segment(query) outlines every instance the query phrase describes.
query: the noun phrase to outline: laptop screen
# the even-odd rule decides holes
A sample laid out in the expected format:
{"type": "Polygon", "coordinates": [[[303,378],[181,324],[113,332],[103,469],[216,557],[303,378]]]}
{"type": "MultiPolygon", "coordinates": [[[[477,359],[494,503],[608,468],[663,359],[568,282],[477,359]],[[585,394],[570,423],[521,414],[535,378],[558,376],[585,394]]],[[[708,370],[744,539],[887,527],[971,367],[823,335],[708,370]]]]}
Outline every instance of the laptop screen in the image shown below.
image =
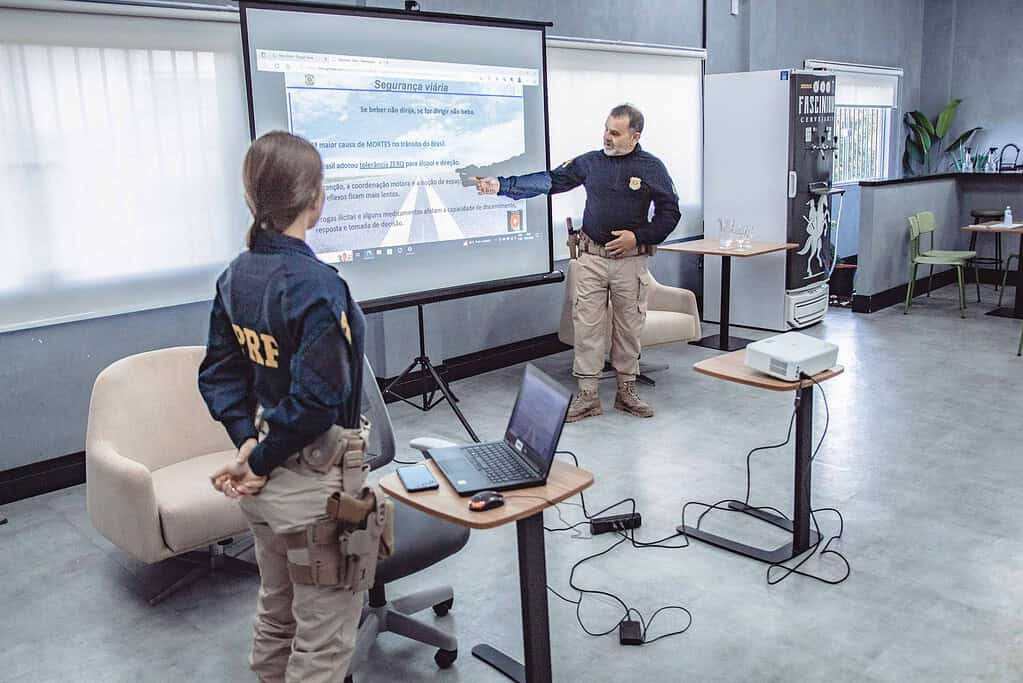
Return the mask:
{"type": "Polygon", "coordinates": [[[572,394],[554,380],[532,365],[527,365],[505,436],[506,443],[520,453],[545,475],[548,471],[558,443],[572,394]]]}

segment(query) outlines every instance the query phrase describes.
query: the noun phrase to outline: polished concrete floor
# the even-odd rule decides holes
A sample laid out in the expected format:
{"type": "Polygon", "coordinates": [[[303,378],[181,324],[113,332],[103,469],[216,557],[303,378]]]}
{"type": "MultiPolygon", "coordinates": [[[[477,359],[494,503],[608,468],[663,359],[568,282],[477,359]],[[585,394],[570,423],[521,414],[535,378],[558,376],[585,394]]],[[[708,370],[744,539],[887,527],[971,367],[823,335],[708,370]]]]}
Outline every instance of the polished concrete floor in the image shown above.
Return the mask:
{"type": "MultiPolygon", "coordinates": [[[[846,518],[844,538],[834,544],[852,564],[851,577],[837,587],[795,575],[772,587],[765,582],[765,565],[695,542],[682,550],[620,548],[580,568],[576,581],[589,588],[612,590],[647,617],[664,604],[684,605],[694,616],[688,633],[641,647],[621,647],[616,636],[587,637],[577,625],[574,606],[549,598],[555,681],[1023,681],[1023,454],[1020,444],[1023,360],[1014,355],[1021,322],[985,316],[995,297],[990,287],[962,321],[955,310],[954,289],[946,287],[930,299],[920,298],[906,317],[899,306],[866,316],[836,309],[810,333],[838,343],[845,374],[825,384],[831,425],[814,467],[814,506],[838,506],[846,518]]],[[[4,506],[11,523],[0,528],[0,681],[84,681],[253,680],[245,667],[256,578],[221,575],[201,582],[152,608],[143,597],[181,571],[171,564],[147,568],[129,560],[91,529],[85,511],[84,486],[4,506]]],[[[665,537],[679,522],[683,502],[743,495],[747,449],[784,439],[792,397],[727,383],[692,372],[691,364],[714,353],[691,345],[649,349],[644,360],[671,364],[643,394],[659,412],[643,421],[611,410],[613,385],[602,386],[606,414],[566,427],[562,441],[597,478],[586,499],[591,510],[632,495],[644,518],[639,540],[665,537]]],[[[450,616],[438,620],[460,638],[460,659],[446,672],[435,668],[432,649],[383,635],[356,681],[505,681],[469,654],[473,644],[488,641],[519,657],[522,651],[514,528],[474,532],[463,552],[393,587],[393,594],[439,583],[452,583],[457,598],[450,616]]],[[[499,436],[514,398],[521,366],[455,383],[463,408],[480,435],[499,436]]],[[[792,451],[785,449],[753,456],[753,503],[791,509],[792,451]]],[[[611,537],[579,538],[562,533],[546,535],[550,587],[571,596],[567,574],[575,560],[611,545],[611,537]]],[[[465,438],[451,412],[442,405],[426,415],[397,404],[392,411],[400,442],[421,434],[465,438]]],[[[782,541],[781,532],[722,512],[706,523],[764,545],[782,541]]],[[[587,597],[580,612],[590,630],[609,630],[622,616],[608,600],[587,597]]],[[[569,352],[542,359],[536,364],[566,383],[571,383],[569,352]]],[[[803,567],[825,578],[842,574],[836,557],[813,558],[803,567]]],[[[679,628],[686,617],[669,611],[656,619],[649,635],[679,628]]],[[[838,527],[833,514],[820,514],[821,529],[828,535],[838,527]]],[[[818,397],[815,424],[818,436],[824,424],[824,405],[818,397]]],[[[580,519],[578,507],[562,506],[565,519],[580,519]]],[[[559,524],[551,510],[547,526],[559,524]]]]}

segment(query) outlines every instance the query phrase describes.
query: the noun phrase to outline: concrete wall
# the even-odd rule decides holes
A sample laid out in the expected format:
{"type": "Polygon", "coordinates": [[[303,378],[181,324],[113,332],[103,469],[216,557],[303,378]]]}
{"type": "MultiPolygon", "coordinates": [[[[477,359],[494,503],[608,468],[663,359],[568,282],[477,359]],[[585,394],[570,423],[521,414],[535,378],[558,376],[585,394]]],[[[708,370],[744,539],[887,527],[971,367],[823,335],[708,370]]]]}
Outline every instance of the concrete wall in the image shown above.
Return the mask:
{"type": "Polygon", "coordinates": [[[972,146],[981,152],[992,146],[1000,148],[1009,141],[1023,147],[1023,118],[1020,114],[1020,106],[1023,101],[1023,39],[1023,4],[1017,0],[927,0],[924,27],[926,42],[924,92],[920,104],[931,118],[954,97],[963,99],[948,140],[952,141],[961,131],[977,126],[985,128],[974,137],[972,146]]]}
{"type": "Polygon", "coordinates": [[[859,234],[861,191],[860,185],[848,185],[843,200],[838,237],[836,247],[839,258],[855,255],[859,253],[859,234]]]}
{"type": "MultiPolygon", "coordinates": [[[[956,177],[929,179],[884,186],[861,186],[858,241],[859,257],[856,284],[857,294],[872,295],[908,283],[908,216],[927,209],[935,213],[937,227],[936,249],[963,250],[969,248],[970,234],[960,228],[973,222],[969,212],[976,208],[1000,208],[1023,196],[1023,177],[1015,174],[1001,177],[961,174],[956,177]]],[[[980,234],[975,247],[980,256],[994,256],[996,236],[980,234]]],[[[1020,244],[1018,237],[1002,235],[1002,259],[1018,251],[1020,244]]]]}
{"type": "MultiPolygon", "coordinates": [[[[900,84],[900,112],[918,109],[920,105],[923,44],[924,0],[856,0],[757,0],[751,3],[751,27],[750,70],[801,67],[805,59],[817,59],[903,68],[904,76],[900,84]]],[[[899,176],[905,136],[900,123],[893,130],[890,152],[890,170],[895,178],[899,176]]]]}
{"type": "MultiPolygon", "coordinates": [[[[856,275],[856,293],[860,295],[873,295],[909,282],[909,242],[907,217],[921,211],[931,210],[935,215],[938,228],[934,249],[963,249],[967,238],[960,230],[960,205],[955,177],[893,185],[861,187],[858,269],[856,275]]],[[[945,269],[938,267],[935,272],[945,269]]]]}

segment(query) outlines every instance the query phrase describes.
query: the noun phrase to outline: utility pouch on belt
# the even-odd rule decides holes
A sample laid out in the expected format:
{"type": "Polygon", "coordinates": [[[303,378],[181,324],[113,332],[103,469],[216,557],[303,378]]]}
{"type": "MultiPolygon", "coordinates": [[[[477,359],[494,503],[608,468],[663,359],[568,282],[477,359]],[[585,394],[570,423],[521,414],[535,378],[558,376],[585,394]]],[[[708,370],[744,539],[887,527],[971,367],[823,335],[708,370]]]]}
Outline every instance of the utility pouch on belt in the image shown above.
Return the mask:
{"type": "Polygon", "coordinates": [[[344,486],[346,490],[360,490],[364,479],[363,465],[371,424],[362,416],[360,428],[356,429],[348,429],[335,425],[301,451],[301,460],[309,468],[320,473],[325,473],[335,466],[341,466],[345,476],[344,486]],[[362,472],[362,482],[351,476],[357,472],[362,472]]]}
{"type": "Polygon", "coordinates": [[[289,554],[289,574],[295,583],[332,586],[357,592],[371,588],[375,580],[377,561],[393,553],[393,503],[379,488],[366,486],[366,478],[369,468],[365,456],[370,424],[363,417],[361,429],[332,428],[322,437],[301,452],[302,461],[311,469],[324,473],[336,465],[341,471],[341,491],[334,492],[325,503],[326,520],[285,536],[289,554]],[[300,555],[303,550],[308,554],[308,563],[291,563],[292,554],[300,555]]]}

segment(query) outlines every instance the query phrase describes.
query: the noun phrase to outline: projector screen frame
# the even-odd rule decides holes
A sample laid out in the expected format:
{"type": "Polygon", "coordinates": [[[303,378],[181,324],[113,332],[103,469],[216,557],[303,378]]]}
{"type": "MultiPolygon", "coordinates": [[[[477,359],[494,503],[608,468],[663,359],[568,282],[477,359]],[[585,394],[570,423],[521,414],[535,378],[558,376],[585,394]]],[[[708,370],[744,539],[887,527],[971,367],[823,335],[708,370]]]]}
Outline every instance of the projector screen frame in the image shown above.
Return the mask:
{"type": "MultiPolygon", "coordinates": [[[[266,0],[239,0],[238,4],[247,105],[251,139],[256,140],[255,113],[252,88],[250,54],[247,23],[247,9],[322,13],[373,18],[383,18],[440,23],[539,30],[541,34],[541,66],[543,90],[544,140],[546,169],[550,169],[550,142],[547,67],[547,28],[554,26],[552,22],[397,9],[346,5],[266,0]]],[[[496,280],[491,280],[450,287],[383,297],[358,302],[365,313],[372,313],[559,282],[565,279],[564,273],[554,268],[554,243],[552,199],[547,194],[548,271],[496,280]]]]}

